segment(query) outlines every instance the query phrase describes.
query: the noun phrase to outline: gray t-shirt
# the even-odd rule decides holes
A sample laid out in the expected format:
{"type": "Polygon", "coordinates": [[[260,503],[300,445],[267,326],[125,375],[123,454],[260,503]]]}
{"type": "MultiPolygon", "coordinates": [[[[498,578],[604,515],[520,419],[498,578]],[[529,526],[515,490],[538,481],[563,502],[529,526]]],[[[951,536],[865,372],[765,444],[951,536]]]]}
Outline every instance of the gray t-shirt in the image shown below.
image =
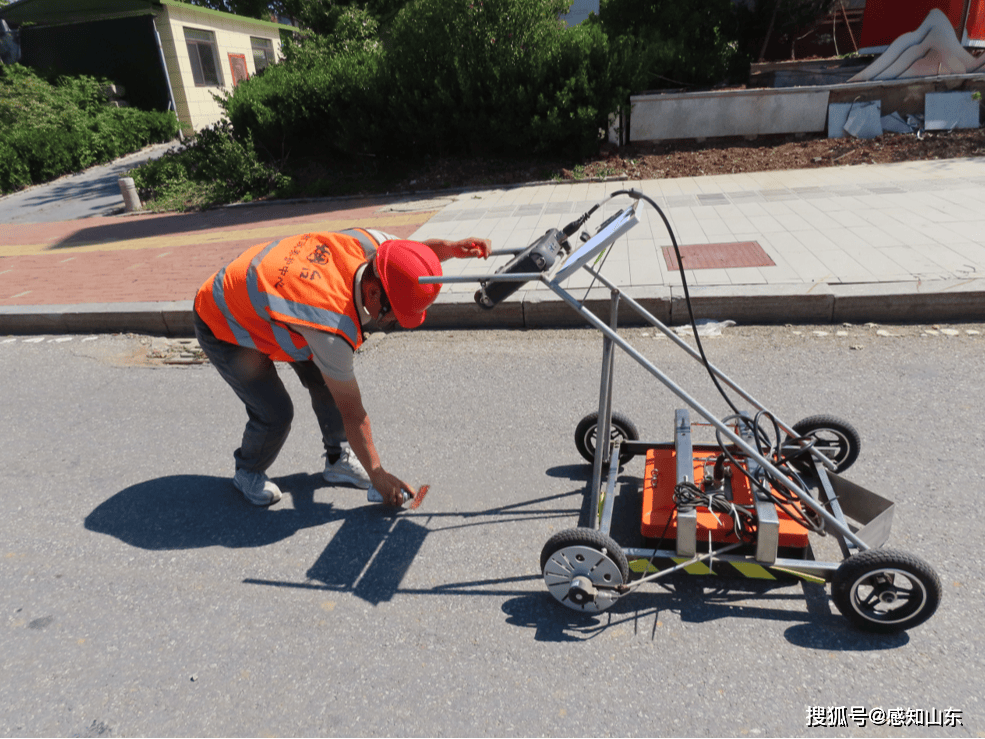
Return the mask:
{"type": "MultiPolygon", "coordinates": [[[[347,381],[355,378],[353,363],[354,352],[351,345],[343,338],[335,334],[299,326],[291,327],[304,337],[313,355],[313,360],[323,374],[334,380],[347,381]]],[[[369,314],[362,302],[361,292],[358,287],[361,283],[363,272],[367,265],[363,264],[357,271],[355,281],[357,288],[355,295],[356,307],[363,327],[375,320],[369,314]]],[[[394,240],[395,236],[373,229],[365,229],[381,244],[385,241],[394,240]]]]}

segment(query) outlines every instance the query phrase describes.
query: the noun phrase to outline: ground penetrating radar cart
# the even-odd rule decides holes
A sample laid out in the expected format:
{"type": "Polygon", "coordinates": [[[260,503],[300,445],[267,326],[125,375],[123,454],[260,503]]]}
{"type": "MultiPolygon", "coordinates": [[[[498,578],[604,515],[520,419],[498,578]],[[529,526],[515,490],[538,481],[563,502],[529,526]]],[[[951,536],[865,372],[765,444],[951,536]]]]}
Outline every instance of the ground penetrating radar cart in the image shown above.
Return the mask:
{"type": "MultiPolygon", "coordinates": [[[[669,221],[657,204],[637,190],[620,190],[560,230],[553,229],[522,250],[498,251],[513,258],[492,275],[422,278],[422,282],[479,282],[476,303],[490,310],[529,281],[540,281],[604,336],[598,410],[584,417],[575,429],[575,448],[594,467],[589,488],[591,526],[558,532],[544,544],[539,564],[548,590],[559,602],[576,611],[600,612],[643,585],[675,572],[733,574],[771,579],[790,577],[831,584],[832,597],[839,611],[856,627],[885,634],[915,627],[934,615],[941,598],[940,580],[932,568],[916,556],[882,547],[890,535],[894,503],[843,478],[840,474],[854,463],[860,452],[860,436],[849,423],[828,415],[812,416],[788,425],[707,360],[692,314],[695,349],[601,274],[605,253],[638,222],[637,211],[644,202],[656,209],[666,226],[680,266],[683,262],[669,221]],[[617,318],[621,301],[704,367],[734,413],[723,419],[717,418],[619,335],[617,318]],[[673,417],[673,439],[660,442],[640,440],[634,421],[612,410],[613,368],[617,348],[628,354],[683,402],[673,417]],[[635,456],[645,456],[641,518],[642,547],[623,547],[611,537],[617,477],[620,467],[635,456]],[[582,268],[610,291],[610,322],[602,321],[561,285],[582,268]],[[618,197],[631,200],[573,248],[569,240],[599,208],[618,197]],[[844,560],[838,562],[815,561],[809,541],[811,535],[830,534],[838,543],[844,560]],[[751,410],[739,410],[723,385],[742,398],[751,410]],[[714,441],[698,441],[696,429],[713,431],[714,441]]],[[[683,267],[681,273],[689,311],[690,303],[683,267]]]]}

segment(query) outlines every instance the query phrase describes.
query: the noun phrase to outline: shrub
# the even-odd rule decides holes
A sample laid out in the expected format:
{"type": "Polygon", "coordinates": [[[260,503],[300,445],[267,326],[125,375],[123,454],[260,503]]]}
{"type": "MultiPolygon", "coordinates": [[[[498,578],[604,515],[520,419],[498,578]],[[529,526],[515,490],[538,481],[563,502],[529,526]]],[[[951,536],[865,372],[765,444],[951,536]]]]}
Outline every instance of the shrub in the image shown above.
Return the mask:
{"type": "Polygon", "coordinates": [[[624,56],[618,59],[626,66],[614,71],[609,41],[598,27],[584,26],[567,29],[557,16],[569,5],[563,0],[413,0],[398,14],[386,38],[390,88],[400,104],[396,107],[398,135],[392,138],[406,148],[431,153],[509,154],[514,153],[587,153],[598,147],[599,129],[606,127],[608,115],[619,107],[621,90],[631,89],[635,76],[635,61],[624,56]],[[623,77],[621,88],[614,84],[615,77],[623,77]]]}
{"type": "Polygon", "coordinates": [[[732,0],[702,0],[698,2],[681,2],[677,0],[601,0],[598,22],[610,38],[629,37],[636,41],[645,58],[644,87],[650,89],[711,86],[724,81],[744,80],[748,73],[748,57],[739,52],[738,8],[732,0]]]}
{"type": "Polygon", "coordinates": [[[0,193],[6,193],[25,188],[31,184],[30,170],[27,164],[20,155],[19,151],[0,137],[0,193]]]}
{"type": "Polygon", "coordinates": [[[86,77],[61,77],[49,82],[21,65],[0,66],[0,173],[0,192],[10,192],[34,183],[42,183],[137,150],[150,143],[172,140],[177,134],[178,126],[174,113],[106,107],[103,89],[109,81],[86,77]]]}
{"type": "Polygon", "coordinates": [[[597,151],[600,131],[607,130],[609,115],[618,111],[642,82],[643,59],[638,46],[631,38],[609,39],[596,24],[584,23],[571,30],[556,56],[552,58],[551,70],[537,97],[535,109],[530,122],[530,134],[539,150],[566,150],[580,158],[597,151]]]}
{"type": "Polygon", "coordinates": [[[142,199],[148,202],[149,207],[180,210],[242,200],[247,201],[262,197],[286,187],[290,180],[279,173],[277,169],[261,162],[254,147],[252,135],[248,134],[240,140],[234,136],[232,127],[227,119],[199,132],[194,141],[176,151],[170,152],[129,172],[142,199]]]}
{"type": "Polygon", "coordinates": [[[529,124],[536,100],[548,75],[549,59],[559,50],[564,29],[556,17],[565,3],[552,0],[413,0],[396,17],[386,39],[390,86],[397,98],[395,126],[401,146],[423,153],[460,153],[483,154],[530,149],[529,124]]]}
{"type": "Polygon", "coordinates": [[[629,93],[641,83],[644,63],[632,39],[610,39],[596,23],[568,29],[557,17],[568,5],[567,0],[412,0],[402,8],[377,43],[373,18],[360,9],[332,10],[335,36],[310,38],[286,45],[286,61],[239,85],[221,101],[238,138],[252,132],[258,150],[270,161],[314,156],[337,165],[356,155],[404,159],[426,155],[586,154],[595,151],[610,114],[626,102],[629,93]]]}
{"type": "Polygon", "coordinates": [[[309,58],[304,64],[278,64],[268,68],[265,73],[238,85],[233,94],[221,101],[238,138],[251,133],[259,150],[271,161],[293,155],[299,158],[310,154],[312,147],[325,150],[330,155],[376,152],[382,146],[382,116],[390,104],[385,86],[380,77],[382,52],[378,45],[374,48],[358,47],[342,53],[324,55],[319,62],[309,58]]]}
{"type": "Polygon", "coordinates": [[[312,8],[311,21],[305,24],[310,31],[299,38],[291,38],[282,46],[287,64],[297,67],[310,67],[323,62],[329,57],[339,53],[349,53],[361,49],[370,50],[378,45],[379,21],[365,8],[318,4],[312,8]]]}

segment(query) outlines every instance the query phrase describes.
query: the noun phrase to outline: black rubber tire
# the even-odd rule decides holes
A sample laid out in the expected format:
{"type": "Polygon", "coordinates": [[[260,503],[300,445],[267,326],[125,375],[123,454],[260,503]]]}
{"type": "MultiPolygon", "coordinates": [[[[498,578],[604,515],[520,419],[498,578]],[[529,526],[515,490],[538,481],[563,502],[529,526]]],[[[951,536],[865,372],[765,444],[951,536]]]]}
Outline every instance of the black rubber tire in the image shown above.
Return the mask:
{"type": "Polygon", "coordinates": [[[887,549],[871,549],[851,556],[840,565],[832,579],[832,598],[839,611],[854,625],[861,630],[878,633],[893,633],[910,629],[928,620],[938,608],[942,593],[939,578],[930,565],[917,557],[897,550],[887,549]],[[897,605],[880,600],[880,592],[900,599],[901,603],[897,605]],[[876,579],[882,575],[894,577],[892,583],[881,582],[876,579]]]}
{"type": "Polygon", "coordinates": [[[585,528],[576,528],[561,531],[551,537],[543,547],[540,560],[540,568],[542,572],[553,554],[559,550],[571,546],[583,546],[595,549],[609,557],[617,566],[623,578],[623,583],[627,583],[629,579],[629,569],[628,560],[621,548],[612,538],[595,529],[585,528]]]}
{"type": "MultiPolygon", "coordinates": [[[[580,455],[590,463],[594,463],[595,458],[598,418],[598,412],[592,412],[583,418],[575,428],[575,445],[580,455]]],[[[639,433],[634,423],[627,416],[613,411],[611,421],[611,437],[621,436],[623,440],[635,441],[639,439],[639,433]]],[[[635,455],[631,453],[620,450],[619,463],[624,464],[635,455]]]]}
{"type": "MultiPolygon", "coordinates": [[[[815,436],[814,449],[822,449],[835,464],[835,472],[839,473],[849,468],[858,458],[861,446],[860,436],[855,428],[844,420],[828,415],[819,415],[806,418],[794,424],[792,428],[800,436],[815,436]]],[[[791,458],[791,464],[801,472],[814,473],[814,467],[808,451],[803,456],[791,458]]],[[[789,449],[793,441],[788,437],[785,447],[789,449]]]]}

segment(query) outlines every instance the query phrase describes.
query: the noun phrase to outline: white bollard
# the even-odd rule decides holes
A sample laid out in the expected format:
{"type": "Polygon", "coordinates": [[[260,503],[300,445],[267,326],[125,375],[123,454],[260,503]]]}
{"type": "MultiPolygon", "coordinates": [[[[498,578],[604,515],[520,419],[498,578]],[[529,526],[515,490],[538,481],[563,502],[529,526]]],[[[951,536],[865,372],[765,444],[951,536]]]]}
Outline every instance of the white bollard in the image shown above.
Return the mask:
{"type": "Polygon", "coordinates": [[[119,178],[118,182],[124,201],[126,212],[131,212],[141,210],[142,206],[132,178],[127,177],[125,178],[119,178]]]}

